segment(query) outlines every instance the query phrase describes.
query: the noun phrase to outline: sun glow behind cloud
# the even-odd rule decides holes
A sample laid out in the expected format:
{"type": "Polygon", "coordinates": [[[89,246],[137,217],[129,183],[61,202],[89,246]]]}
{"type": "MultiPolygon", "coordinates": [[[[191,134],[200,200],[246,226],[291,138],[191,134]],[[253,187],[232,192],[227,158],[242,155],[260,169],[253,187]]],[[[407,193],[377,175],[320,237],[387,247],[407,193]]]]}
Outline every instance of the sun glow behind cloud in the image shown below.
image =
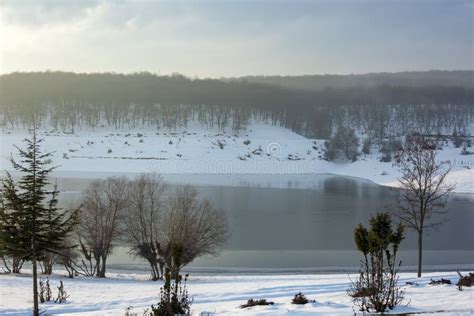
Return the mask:
{"type": "Polygon", "coordinates": [[[70,2],[60,1],[3,1],[0,5],[0,72],[43,70],[68,70],[81,72],[104,71],[130,72],[144,70],[161,73],[181,72],[191,76],[212,77],[252,74],[356,73],[364,72],[439,69],[473,69],[473,6],[469,1],[402,1],[388,2],[368,1],[280,1],[276,2],[260,1],[207,2],[101,1],[70,2]]]}

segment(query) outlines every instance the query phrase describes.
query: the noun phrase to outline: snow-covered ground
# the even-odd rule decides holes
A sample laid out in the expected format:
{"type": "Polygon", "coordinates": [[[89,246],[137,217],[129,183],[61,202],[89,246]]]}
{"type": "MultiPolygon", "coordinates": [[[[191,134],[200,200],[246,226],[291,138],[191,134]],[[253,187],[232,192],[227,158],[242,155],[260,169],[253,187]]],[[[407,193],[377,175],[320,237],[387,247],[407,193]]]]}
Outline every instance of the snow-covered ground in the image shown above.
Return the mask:
{"type": "MultiPolygon", "coordinates": [[[[350,278],[355,279],[355,275],[336,274],[322,275],[278,275],[191,275],[188,284],[189,294],[193,297],[192,314],[197,315],[205,311],[217,314],[274,315],[355,315],[350,297],[346,293],[350,278]],[[237,307],[251,299],[264,298],[276,304],[272,306],[260,306],[242,310],[237,307]],[[291,300],[297,292],[302,292],[309,299],[317,301],[302,306],[290,304],[291,300]]],[[[48,315],[57,314],[100,315],[124,315],[126,308],[132,306],[132,311],[140,315],[152,304],[156,304],[161,282],[147,281],[147,275],[130,275],[110,274],[108,279],[84,278],[68,279],[57,275],[50,278],[54,295],[60,279],[64,281],[65,289],[70,295],[69,302],[62,304],[48,303],[40,306],[48,315]]],[[[417,279],[413,273],[402,273],[399,282],[405,292],[405,303],[397,308],[391,313],[436,313],[443,312],[450,315],[471,315],[474,311],[474,288],[469,288],[459,291],[455,285],[458,278],[457,273],[426,273],[421,279],[417,279]],[[454,285],[428,285],[431,278],[435,279],[446,278],[452,281],[454,285]],[[406,285],[407,281],[415,282],[415,285],[406,285]]],[[[30,276],[0,275],[0,315],[29,315],[32,304],[30,276]]]]}
{"type": "MultiPolygon", "coordinates": [[[[292,132],[285,128],[261,124],[251,124],[247,130],[237,135],[231,132],[211,131],[198,127],[175,131],[135,130],[109,131],[111,130],[77,131],[74,135],[56,131],[41,131],[40,136],[45,138],[44,150],[55,151],[53,159],[55,164],[60,165],[57,172],[72,177],[94,177],[108,173],[128,173],[157,172],[164,173],[166,180],[206,185],[238,185],[243,183],[247,185],[283,187],[288,183],[297,183],[296,187],[309,188],[315,185],[315,174],[328,173],[362,178],[384,185],[396,185],[399,173],[392,163],[379,162],[381,154],[374,148],[371,155],[362,155],[357,162],[328,162],[322,159],[324,146],[322,140],[309,139],[292,132]],[[278,182],[268,180],[264,175],[276,174],[280,176],[278,182]]],[[[438,160],[455,164],[447,180],[457,185],[455,191],[461,193],[474,193],[474,155],[461,155],[461,148],[455,148],[450,142],[438,154],[438,160]]],[[[13,145],[23,146],[21,140],[29,134],[25,131],[0,133],[0,170],[12,170],[8,159],[17,152],[13,145]]]]}

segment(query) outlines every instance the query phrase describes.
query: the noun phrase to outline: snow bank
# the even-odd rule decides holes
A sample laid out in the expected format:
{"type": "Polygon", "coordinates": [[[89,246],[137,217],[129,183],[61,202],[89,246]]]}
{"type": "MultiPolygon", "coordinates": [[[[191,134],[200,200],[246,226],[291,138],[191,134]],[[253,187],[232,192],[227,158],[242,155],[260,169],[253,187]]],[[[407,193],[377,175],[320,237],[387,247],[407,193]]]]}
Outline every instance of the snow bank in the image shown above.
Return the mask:
{"type": "MultiPolygon", "coordinates": [[[[355,279],[355,275],[334,274],[326,275],[314,275],[307,275],[191,275],[187,288],[194,299],[192,307],[193,316],[205,311],[217,314],[234,315],[354,315],[351,299],[346,293],[350,278],[355,279]],[[261,306],[243,310],[237,307],[251,298],[263,298],[277,303],[272,306],[261,306]],[[317,302],[299,306],[290,304],[291,298],[299,291],[317,302]]],[[[54,287],[62,278],[66,289],[70,295],[69,302],[65,304],[43,303],[40,307],[50,315],[66,314],[71,315],[123,315],[127,307],[132,306],[132,311],[141,315],[144,309],[157,302],[161,282],[146,281],[147,275],[127,275],[113,274],[107,279],[85,278],[69,279],[56,275],[49,280],[54,287]]],[[[392,313],[413,312],[418,313],[443,312],[447,315],[471,315],[474,309],[474,288],[466,288],[462,291],[458,291],[456,285],[442,285],[434,286],[428,285],[430,279],[448,278],[455,283],[458,278],[456,273],[427,273],[420,280],[412,273],[401,273],[399,282],[405,292],[405,303],[410,305],[397,307],[392,313]],[[415,285],[406,285],[406,281],[415,282],[415,285]]],[[[29,315],[32,304],[31,294],[31,277],[24,276],[0,275],[0,315],[29,315]]]]}

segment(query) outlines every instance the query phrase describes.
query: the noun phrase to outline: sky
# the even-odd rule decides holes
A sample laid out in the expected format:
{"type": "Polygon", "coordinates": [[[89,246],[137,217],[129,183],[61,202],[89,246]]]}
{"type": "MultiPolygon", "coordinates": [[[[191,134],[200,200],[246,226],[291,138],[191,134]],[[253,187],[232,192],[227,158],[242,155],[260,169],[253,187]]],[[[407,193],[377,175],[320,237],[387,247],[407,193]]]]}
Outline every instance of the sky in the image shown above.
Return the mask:
{"type": "Polygon", "coordinates": [[[129,1],[125,0],[93,1],[0,0],[0,72],[59,70],[81,72],[129,72],[147,71],[160,74],[180,73],[192,77],[234,77],[248,75],[267,75],[338,74],[440,69],[445,70],[474,69],[474,0],[448,0],[364,1],[360,0],[266,1],[251,0],[241,1],[129,1]]]}

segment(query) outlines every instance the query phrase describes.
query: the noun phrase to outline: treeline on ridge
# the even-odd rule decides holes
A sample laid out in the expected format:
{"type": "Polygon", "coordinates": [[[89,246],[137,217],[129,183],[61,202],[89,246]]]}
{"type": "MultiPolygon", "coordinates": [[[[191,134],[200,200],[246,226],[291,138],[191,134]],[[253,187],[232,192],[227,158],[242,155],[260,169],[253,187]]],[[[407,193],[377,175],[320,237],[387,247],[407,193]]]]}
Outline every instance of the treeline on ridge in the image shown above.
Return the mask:
{"type": "Polygon", "coordinates": [[[283,126],[308,137],[328,138],[338,126],[349,126],[363,130],[378,139],[390,136],[404,135],[411,131],[433,134],[451,132],[464,133],[473,116],[474,88],[458,86],[392,86],[388,85],[368,87],[353,86],[341,88],[327,88],[320,91],[307,91],[282,87],[265,83],[253,83],[243,80],[191,79],[181,75],[159,76],[149,73],[120,74],[110,73],[81,74],[61,72],[34,72],[30,73],[13,73],[0,76],[0,126],[6,129],[31,126],[33,119],[39,124],[53,128],[71,131],[80,128],[94,129],[103,125],[115,128],[162,128],[171,129],[188,126],[191,121],[210,128],[241,130],[252,120],[283,126]]]}
{"type": "Polygon", "coordinates": [[[320,91],[327,88],[374,87],[383,85],[394,86],[417,87],[436,86],[455,87],[474,88],[474,71],[470,70],[457,70],[453,71],[431,70],[429,71],[410,71],[391,73],[383,72],[377,73],[338,75],[334,74],[312,75],[286,76],[248,76],[237,78],[229,78],[228,81],[245,81],[255,83],[264,83],[293,89],[297,89],[311,91],[320,91]]]}

